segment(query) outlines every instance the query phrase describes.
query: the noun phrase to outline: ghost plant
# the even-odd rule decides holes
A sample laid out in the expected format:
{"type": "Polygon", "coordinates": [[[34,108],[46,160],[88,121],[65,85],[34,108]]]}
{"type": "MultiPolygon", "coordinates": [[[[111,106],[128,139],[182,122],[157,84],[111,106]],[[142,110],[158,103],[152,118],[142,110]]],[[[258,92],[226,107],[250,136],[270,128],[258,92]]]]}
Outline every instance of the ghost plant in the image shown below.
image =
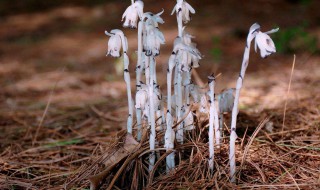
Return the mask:
{"type": "Polygon", "coordinates": [[[128,133],[132,133],[133,113],[133,102],[131,94],[130,74],[129,73],[129,59],[127,55],[128,46],[127,41],[127,39],[121,30],[117,29],[113,29],[109,34],[106,30],[105,34],[110,37],[108,44],[108,50],[107,55],[111,55],[113,57],[120,57],[120,51],[122,46],[123,53],[124,71],[124,79],[126,83],[127,89],[128,105],[129,109],[129,113],[127,123],[127,129],[128,133]]]}
{"type": "Polygon", "coordinates": [[[233,107],[234,101],[234,94],[233,96],[235,89],[233,88],[229,88],[224,90],[218,95],[219,109],[219,116],[220,134],[220,142],[221,144],[221,140],[223,133],[224,117],[224,113],[231,113],[233,107]]]}
{"type": "MultiPolygon", "coordinates": [[[[166,43],[163,35],[160,31],[158,27],[158,23],[165,23],[160,16],[163,12],[162,12],[155,14],[149,12],[143,13],[138,25],[138,47],[137,58],[138,56],[136,71],[136,85],[139,85],[143,71],[145,69],[146,83],[148,85],[152,85],[157,83],[156,76],[156,65],[155,56],[158,56],[160,53],[160,45],[166,43]],[[150,78],[150,74],[153,74],[151,80],[150,78]],[[154,65],[150,65],[151,62],[154,65]]],[[[141,113],[138,109],[136,113],[137,117],[137,125],[140,126],[142,125],[141,119],[141,113]]],[[[139,127],[138,132],[138,136],[141,137],[141,127],[139,127]]],[[[149,123],[153,125],[152,119],[149,116],[149,123]]],[[[149,88],[154,90],[154,87],[149,88]]]]}
{"type": "Polygon", "coordinates": [[[272,40],[268,35],[269,34],[276,32],[279,30],[278,28],[264,33],[260,31],[260,25],[256,23],[250,27],[248,35],[242,63],[241,70],[236,84],[235,97],[232,112],[231,130],[230,141],[230,151],[229,155],[230,165],[230,173],[231,181],[235,183],[235,173],[236,169],[235,160],[235,141],[237,137],[236,132],[236,119],[237,119],[239,99],[240,91],[242,87],[243,81],[245,74],[249,61],[249,56],[251,44],[251,40],[255,39],[255,49],[259,48],[261,57],[264,58],[276,52],[274,44],[272,40]]]}
{"type": "Polygon", "coordinates": [[[209,103],[210,103],[209,124],[209,167],[211,171],[213,171],[214,161],[214,136],[216,136],[216,143],[218,147],[220,144],[220,138],[219,140],[220,134],[219,128],[218,113],[217,108],[215,104],[215,78],[213,74],[210,76],[208,76],[209,92],[209,94],[208,92],[210,98],[209,103]]]}
{"type": "MultiPolygon", "coordinates": [[[[154,16],[153,14],[146,17],[145,28],[143,32],[143,46],[145,54],[148,57],[145,62],[146,78],[146,83],[150,86],[148,87],[149,93],[150,117],[151,128],[150,137],[150,150],[154,150],[155,148],[156,128],[155,124],[156,120],[155,115],[156,109],[155,100],[159,99],[158,108],[161,100],[157,94],[156,98],[154,92],[157,86],[156,75],[156,62],[155,57],[160,54],[160,45],[166,43],[163,35],[157,27],[157,21],[161,20],[163,19],[155,18],[163,13],[154,16]],[[148,77],[149,74],[149,79],[148,77]]],[[[149,162],[149,170],[152,170],[155,162],[155,152],[151,152],[149,162]]]]}
{"type": "Polygon", "coordinates": [[[140,16],[140,18],[142,17],[143,9],[144,6],[143,1],[137,0],[134,3],[134,0],[132,0],[131,3],[131,4],[125,11],[122,16],[122,22],[125,18],[124,24],[123,22],[123,27],[126,28],[137,28],[137,23],[139,19],[140,16]]]}
{"type": "MultiPolygon", "coordinates": [[[[183,0],[177,0],[177,3],[173,9],[172,14],[176,13],[177,20],[178,26],[178,36],[175,40],[173,50],[168,62],[167,77],[167,125],[165,139],[165,146],[169,152],[170,151],[169,147],[173,147],[173,140],[176,138],[179,143],[183,143],[183,139],[184,125],[191,123],[191,115],[187,115],[188,120],[185,122],[181,122],[178,126],[176,137],[173,133],[174,132],[172,128],[173,122],[173,118],[172,105],[175,104],[175,117],[177,122],[181,121],[183,115],[186,108],[190,106],[190,99],[189,99],[191,79],[191,74],[184,74],[191,71],[187,65],[192,62],[192,57],[198,60],[201,59],[201,55],[194,45],[191,41],[192,36],[182,32],[184,31],[183,22],[186,23],[190,20],[189,12],[194,14],[195,10],[187,3],[183,0]],[[174,71],[174,95],[173,97],[171,91],[172,83],[172,77],[174,71]],[[186,92],[184,98],[187,103],[183,105],[183,90],[186,92]],[[186,87],[182,90],[182,83],[186,87]]],[[[171,153],[167,158],[167,172],[174,167],[174,153],[171,153]]]]}
{"type": "MultiPolygon", "coordinates": [[[[250,27],[245,49],[240,73],[236,85],[236,89],[228,89],[224,91],[218,96],[218,101],[215,97],[215,77],[212,75],[208,77],[209,88],[208,92],[201,91],[199,86],[192,83],[191,76],[191,72],[193,68],[199,67],[199,62],[202,57],[196,46],[192,41],[193,37],[185,31],[183,24],[190,22],[190,13],[194,15],[195,11],[185,0],[178,0],[172,12],[176,14],[178,29],[178,35],[174,42],[173,49],[168,61],[167,78],[167,114],[163,113],[165,108],[159,85],[157,84],[156,69],[156,58],[160,53],[160,45],[165,44],[165,37],[159,29],[159,24],[165,23],[161,17],[163,11],[156,14],[149,12],[143,12],[144,5],[141,0],[131,0],[131,5],[127,8],[122,16],[122,20],[124,20],[123,27],[128,28],[138,28],[138,43],[136,73],[136,90],[135,103],[137,122],[137,139],[140,140],[143,122],[147,123],[150,129],[149,142],[150,147],[149,164],[149,170],[153,169],[155,161],[156,132],[165,128],[164,146],[169,154],[166,158],[166,168],[167,172],[171,171],[175,166],[175,161],[174,146],[175,140],[180,143],[184,143],[184,130],[192,130],[196,127],[194,124],[194,115],[192,109],[192,103],[200,104],[198,111],[209,115],[209,167],[211,171],[214,169],[214,146],[219,147],[221,138],[223,119],[223,113],[232,111],[232,115],[230,141],[230,152],[229,156],[231,181],[235,181],[235,141],[237,137],[236,132],[236,120],[238,112],[239,97],[243,82],[245,72],[249,62],[249,56],[252,39],[255,39],[255,50],[260,50],[261,57],[264,58],[276,52],[272,39],[267,35],[279,31],[276,29],[266,32],[261,32],[259,24],[254,24],[250,27]],[[178,123],[176,134],[173,128],[174,123],[178,123]],[[174,82],[174,93],[172,93],[172,79],[174,82]],[[220,112],[220,129],[219,126],[219,121],[218,112],[220,112]],[[166,127],[161,126],[166,122],[166,127]],[[141,78],[144,73],[145,79],[141,78]]],[[[128,133],[132,133],[133,114],[133,101],[131,95],[129,67],[129,59],[127,55],[128,48],[127,39],[121,30],[116,29],[104,34],[110,36],[107,55],[114,57],[120,57],[122,48],[124,67],[124,78],[126,82],[129,108],[129,113],[127,125],[127,129],[128,133]]]]}
{"type": "Polygon", "coordinates": [[[173,15],[175,11],[176,13],[176,14],[178,25],[178,32],[180,37],[182,36],[183,30],[183,21],[185,24],[188,23],[190,20],[190,15],[189,13],[195,14],[195,11],[191,5],[189,4],[184,0],[177,0],[177,3],[173,9],[171,15],[173,15]]]}

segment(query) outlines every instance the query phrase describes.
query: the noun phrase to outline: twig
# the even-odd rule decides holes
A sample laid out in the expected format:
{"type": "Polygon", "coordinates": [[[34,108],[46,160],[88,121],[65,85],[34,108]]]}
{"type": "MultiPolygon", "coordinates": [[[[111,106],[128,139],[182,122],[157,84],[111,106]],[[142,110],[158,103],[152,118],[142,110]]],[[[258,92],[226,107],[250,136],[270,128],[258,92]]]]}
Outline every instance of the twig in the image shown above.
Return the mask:
{"type": "MultiPolygon", "coordinates": [[[[284,130],[285,121],[286,115],[287,104],[288,96],[291,88],[291,84],[293,75],[294,68],[295,66],[296,55],[294,55],[294,57],[292,65],[291,73],[289,83],[287,92],[285,98],[285,102],[283,116],[282,131],[281,129],[282,133],[284,130]]],[[[283,138],[283,133],[282,135],[283,138]]]]}
{"type": "MultiPolygon", "coordinates": [[[[60,77],[56,82],[53,88],[50,93],[47,104],[46,103],[46,107],[41,118],[36,130],[35,135],[32,141],[32,145],[33,147],[35,142],[36,142],[39,131],[42,125],[46,115],[47,115],[47,113],[51,104],[52,98],[58,83],[61,79],[63,77],[60,77]]],[[[61,74],[63,74],[65,70],[65,67],[63,67],[61,74]]]]}

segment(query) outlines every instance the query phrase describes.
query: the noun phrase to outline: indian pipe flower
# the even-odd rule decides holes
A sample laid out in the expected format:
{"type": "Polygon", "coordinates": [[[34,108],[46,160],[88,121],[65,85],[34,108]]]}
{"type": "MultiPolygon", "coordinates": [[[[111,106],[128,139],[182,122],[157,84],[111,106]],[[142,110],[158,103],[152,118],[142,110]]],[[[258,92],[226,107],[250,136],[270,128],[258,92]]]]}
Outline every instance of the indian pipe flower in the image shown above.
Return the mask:
{"type": "Polygon", "coordinates": [[[107,56],[110,55],[113,57],[120,57],[121,53],[120,55],[121,46],[122,47],[121,43],[121,39],[119,35],[114,35],[116,34],[109,33],[106,31],[105,30],[105,34],[109,36],[110,36],[108,43],[108,47],[107,56]]]}
{"type": "Polygon", "coordinates": [[[144,3],[142,2],[144,1],[138,0],[133,3],[127,8],[122,16],[122,22],[125,17],[125,20],[122,27],[126,28],[130,28],[134,29],[137,28],[138,17],[142,18],[144,3]]]}
{"type": "Polygon", "coordinates": [[[175,14],[173,13],[175,12],[179,14],[181,11],[182,16],[182,20],[184,23],[188,23],[190,21],[190,17],[189,12],[193,14],[195,14],[195,11],[193,7],[184,0],[177,0],[177,3],[172,11],[171,15],[175,14]]]}
{"type": "Polygon", "coordinates": [[[145,21],[147,25],[151,24],[152,25],[155,27],[158,27],[159,22],[160,24],[164,24],[164,20],[160,17],[163,13],[164,11],[163,9],[162,11],[156,14],[150,13],[152,12],[147,12],[143,14],[142,20],[144,21],[146,18],[146,21],[145,21]]]}
{"type": "Polygon", "coordinates": [[[264,33],[264,32],[259,31],[256,36],[255,39],[255,50],[257,53],[257,46],[260,50],[260,54],[262,58],[265,58],[273,53],[277,52],[273,41],[268,34],[274,33],[278,31],[279,29],[279,28],[269,31],[264,33]]]}
{"type": "Polygon", "coordinates": [[[148,56],[152,56],[150,55],[156,56],[160,54],[160,46],[161,44],[165,44],[165,41],[163,33],[157,28],[150,24],[146,26],[146,35],[144,35],[145,40],[144,41],[144,48],[145,54],[148,56]]]}

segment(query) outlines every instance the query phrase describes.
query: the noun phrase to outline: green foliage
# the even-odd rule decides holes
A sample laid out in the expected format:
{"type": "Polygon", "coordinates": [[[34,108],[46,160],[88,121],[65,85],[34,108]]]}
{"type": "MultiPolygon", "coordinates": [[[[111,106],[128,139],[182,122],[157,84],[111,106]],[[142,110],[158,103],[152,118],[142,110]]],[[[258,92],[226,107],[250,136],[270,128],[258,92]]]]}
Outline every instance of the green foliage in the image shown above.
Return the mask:
{"type": "Polygon", "coordinates": [[[317,38],[314,36],[305,31],[305,29],[302,25],[297,27],[293,27],[285,29],[282,29],[274,35],[274,40],[276,47],[277,51],[283,53],[289,53],[304,52],[315,53],[317,50],[317,38]]]}

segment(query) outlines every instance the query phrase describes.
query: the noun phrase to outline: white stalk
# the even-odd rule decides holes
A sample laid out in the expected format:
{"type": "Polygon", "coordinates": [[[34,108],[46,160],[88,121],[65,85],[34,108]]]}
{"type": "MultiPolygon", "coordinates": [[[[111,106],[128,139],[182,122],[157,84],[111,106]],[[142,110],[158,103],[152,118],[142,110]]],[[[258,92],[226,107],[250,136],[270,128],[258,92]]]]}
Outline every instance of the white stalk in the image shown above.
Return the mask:
{"type": "MultiPolygon", "coordinates": [[[[216,101],[217,102],[215,98],[214,97],[214,104],[213,102],[214,108],[213,112],[214,114],[214,119],[215,131],[216,147],[219,148],[220,148],[221,134],[221,132],[219,126],[219,121],[218,110],[218,106],[216,105],[216,101]]],[[[215,86],[215,84],[212,85],[215,86]]],[[[213,89],[215,88],[214,86],[213,89]]],[[[214,96],[215,97],[215,93],[214,96]]]]}
{"type": "MultiPolygon", "coordinates": [[[[177,115],[178,123],[182,118],[182,110],[181,112],[182,106],[182,74],[182,70],[181,72],[179,68],[178,72],[177,81],[177,93],[178,91],[177,98],[177,115]]],[[[177,130],[177,134],[176,138],[179,143],[183,144],[184,136],[183,125],[181,122],[178,126],[177,130]]],[[[177,67],[180,68],[180,65],[177,67]]]]}
{"type": "MultiPolygon", "coordinates": [[[[124,78],[126,85],[127,89],[128,105],[129,109],[129,113],[127,123],[127,132],[132,134],[133,113],[133,102],[131,92],[130,76],[129,69],[129,59],[127,55],[128,45],[127,39],[121,30],[117,29],[113,29],[109,34],[106,30],[105,33],[105,34],[111,37],[109,41],[115,36],[119,36],[121,40],[122,47],[123,52],[124,66],[124,78]]],[[[116,50],[119,51],[121,47],[121,46],[119,47],[117,47],[116,50]]],[[[107,45],[117,45],[112,43],[110,44],[107,45]]],[[[110,47],[108,48],[112,50],[112,47],[110,47]]],[[[110,51],[111,55],[113,54],[110,51]]]]}
{"type": "MultiPolygon", "coordinates": [[[[167,73],[167,116],[166,120],[167,124],[165,135],[165,145],[166,151],[169,151],[174,148],[174,142],[175,136],[174,132],[172,128],[173,122],[172,115],[171,94],[172,72],[175,65],[175,59],[176,55],[175,52],[172,52],[169,59],[167,73]]],[[[175,157],[173,152],[166,157],[166,165],[167,165],[166,169],[167,173],[173,168],[175,167],[174,157],[175,157]]]]}
{"type": "Polygon", "coordinates": [[[155,148],[155,140],[156,136],[155,123],[155,114],[154,97],[154,77],[155,73],[152,71],[154,71],[155,61],[153,56],[151,57],[150,58],[150,65],[149,63],[150,68],[150,72],[149,91],[149,95],[150,113],[150,120],[151,124],[150,137],[149,142],[150,140],[150,151],[152,151],[149,156],[149,170],[150,172],[153,168],[155,163],[155,152],[153,151],[155,148]]]}
{"type": "Polygon", "coordinates": [[[179,37],[182,37],[183,31],[182,15],[182,10],[181,9],[177,12],[177,16],[178,28],[178,33],[179,37]]]}
{"type": "Polygon", "coordinates": [[[141,109],[136,109],[137,125],[137,140],[140,141],[142,136],[142,120],[141,115],[142,113],[141,109]]]}
{"type": "Polygon", "coordinates": [[[214,166],[214,125],[214,106],[215,108],[214,99],[214,81],[215,79],[213,75],[209,76],[208,75],[209,91],[210,102],[209,121],[209,168],[211,171],[212,173],[214,166]]]}
{"type": "Polygon", "coordinates": [[[143,21],[139,21],[138,28],[138,46],[137,59],[136,76],[136,85],[139,85],[141,80],[142,70],[143,72],[142,57],[142,41],[143,25],[143,21]]]}
{"type": "MultiPolygon", "coordinates": [[[[142,35],[143,25],[143,21],[139,21],[138,26],[138,47],[137,58],[136,75],[136,87],[138,88],[139,84],[140,86],[141,77],[143,69],[142,60],[142,35]]],[[[136,109],[137,125],[137,140],[139,141],[141,140],[142,132],[142,124],[141,113],[142,115],[141,109],[136,109]]]]}
{"type": "MultiPolygon", "coordinates": [[[[174,149],[174,144],[175,136],[174,132],[172,128],[173,122],[172,116],[170,112],[167,112],[167,118],[166,120],[167,124],[167,128],[165,134],[165,145],[166,151],[170,151],[174,149]]],[[[166,158],[166,172],[169,173],[175,166],[175,156],[174,152],[171,152],[166,158]]]]}
{"type": "Polygon", "coordinates": [[[249,56],[250,52],[251,42],[254,38],[259,30],[260,30],[260,26],[257,24],[253,24],[250,28],[246,43],[241,69],[236,85],[236,91],[234,103],[232,111],[231,131],[230,140],[230,151],[229,155],[230,167],[230,172],[231,182],[235,182],[236,181],[235,174],[236,170],[235,155],[235,142],[237,137],[236,130],[236,124],[238,111],[238,107],[240,91],[241,90],[243,81],[245,74],[249,61],[249,56]]]}
{"type": "Polygon", "coordinates": [[[172,72],[175,65],[175,58],[176,56],[174,52],[173,51],[169,59],[167,73],[167,109],[172,115],[172,107],[171,102],[172,104],[171,100],[172,96],[171,97],[172,81],[172,72]]]}
{"type": "Polygon", "coordinates": [[[224,136],[223,126],[224,124],[224,117],[222,112],[220,112],[219,122],[220,128],[220,142],[221,144],[221,140],[224,136]]]}
{"type": "Polygon", "coordinates": [[[150,82],[150,74],[152,71],[150,68],[150,57],[145,55],[143,55],[144,57],[145,62],[144,60],[145,65],[144,66],[145,70],[146,84],[148,85],[150,82]]]}
{"type": "MultiPolygon", "coordinates": [[[[175,106],[175,115],[177,118],[178,114],[177,102],[178,96],[178,66],[179,65],[175,66],[174,75],[174,81],[173,79],[174,85],[174,90],[175,106]]],[[[177,62],[176,64],[178,64],[177,62]]]]}

